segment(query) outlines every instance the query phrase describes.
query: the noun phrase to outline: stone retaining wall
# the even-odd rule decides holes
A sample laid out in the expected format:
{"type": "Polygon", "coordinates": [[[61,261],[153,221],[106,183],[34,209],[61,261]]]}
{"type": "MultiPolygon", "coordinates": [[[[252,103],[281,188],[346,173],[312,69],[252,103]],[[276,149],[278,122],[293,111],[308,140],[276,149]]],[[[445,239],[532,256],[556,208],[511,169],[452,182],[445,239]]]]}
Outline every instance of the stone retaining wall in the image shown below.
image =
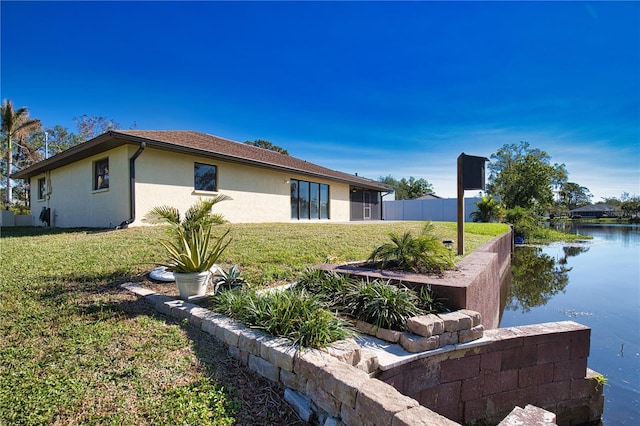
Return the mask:
{"type": "Polygon", "coordinates": [[[499,329],[486,331],[483,341],[471,346],[420,359],[383,372],[377,378],[392,385],[402,393],[417,400],[423,405],[453,420],[466,423],[481,419],[496,424],[516,406],[535,405],[556,414],[560,425],[574,425],[597,421],[602,414],[604,401],[602,387],[596,379],[597,373],[587,369],[587,360],[590,344],[590,329],[572,321],[560,322],[499,329]]]}
{"type": "Polygon", "coordinates": [[[382,328],[359,320],[355,322],[355,328],[360,332],[393,343],[398,343],[406,350],[413,353],[422,352],[460,343],[465,343],[482,338],[484,329],[481,323],[481,317],[478,312],[467,310],[460,310],[453,312],[418,316],[407,319],[407,331],[403,332],[382,328]]]}
{"type": "Polygon", "coordinates": [[[272,337],[196,305],[155,293],[128,282],[123,287],[141,296],[161,313],[180,319],[185,319],[226,344],[230,355],[263,377],[283,384],[286,389],[285,397],[304,420],[314,424],[355,426],[359,425],[392,426],[427,425],[455,426],[455,420],[505,417],[516,405],[527,405],[535,401],[559,415],[562,424],[576,424],[583,420],[597,419],[602,412],[603,394],[593,372],[586,372],[586,360],[589,350],[589,329],[573,322],[487,331],[482,340],[466,344],[465,348],[422,358],[411,363],[384,371],[379,370],[374,356],[367,354],[356,344],[343,342],[325,351],[311,349],[296,350],[287,339],[272,337]]]}

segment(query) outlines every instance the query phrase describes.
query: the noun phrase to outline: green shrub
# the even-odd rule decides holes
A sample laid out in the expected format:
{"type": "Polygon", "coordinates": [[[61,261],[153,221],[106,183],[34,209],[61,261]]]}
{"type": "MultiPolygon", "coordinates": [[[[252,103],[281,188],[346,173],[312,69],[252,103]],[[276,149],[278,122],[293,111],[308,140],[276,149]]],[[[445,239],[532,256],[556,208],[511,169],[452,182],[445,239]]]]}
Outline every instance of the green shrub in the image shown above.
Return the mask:
{"type": "Polygon", "coordinates": [[[351,333],[346,324],[334,314],[328,311],[321,299],[304,291],[280,291],[257,293],[252,290],[225,290],[214,297],[214,310],[229,316],[250,326],[262,329],[271,335],[289,338],[293,343],[302,347],[323,347],[335,341],[343,339],[351,333]]]}
{"type": "Polygon", "coordinates": [[[415,292],[403,286],[396,286],[387,281],[377,280],[365,281],[355,284],[346,296],[346,311],[355,318],[373,324],[378,327],[404,331],[407,319],[424,313],[419,307],[419,299],[415,292]]]}
{"type": "Polygon", "coordinates": [[[303,290],[320,298],[328,308],[341,310],[344,305],[344,296],[351,286],[353,285],[354,281],[349,275],[343,274],[339,274],[333,271],[326,271],[318,269],[307,268],[298,279],[294,291],[303,290]]]}
{"type": "Polygon", "coordinates": [[[506,221],[514,226],[514,235],[528,239],[539,225],[537,220],[533,211],[517,206],[514,208],[506,211],[506,221]]]}
{"type": "Polygon", "coordinates": [[[436,313],[449,312],[450,310],[446,305],[443,299],[438,298],[434,298],[430,285],[422,286],[418,292],[418,307],[427,314],[436,313]]]}
{"type": "Polygon", "coordinates": [[[237,265],[232,265],[226,272],[222,269],[215,273],[213,277],[214,283],[222,288],[230,289],[236,287],[240,287],[244,285],[248,285],[241,272],[237,265]]]}

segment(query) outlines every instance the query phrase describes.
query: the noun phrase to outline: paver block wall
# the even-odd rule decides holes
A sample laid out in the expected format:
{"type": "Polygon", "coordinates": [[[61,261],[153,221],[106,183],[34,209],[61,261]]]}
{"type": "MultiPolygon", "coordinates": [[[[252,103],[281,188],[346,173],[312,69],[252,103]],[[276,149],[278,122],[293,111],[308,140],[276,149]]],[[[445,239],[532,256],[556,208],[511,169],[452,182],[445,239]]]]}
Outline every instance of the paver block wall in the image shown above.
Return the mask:
{"type": "Polygon", "coordinates": [[[604,401],[602,387],[596,379],[597,373],[587,369],[590,340],[590,329],[575,322],[560,322],[485,331],[485,341],[472,348],[462,349],[424,358],[384,372],[378,378],[392,385],[406,395],[415,399],[425,406],[452,420],[467,422],[481,419],[496,423],[505,417],[516,406],[536,405],[556,414],[560,425],[576,425],[598,420],[602,414],[604,401]]]}

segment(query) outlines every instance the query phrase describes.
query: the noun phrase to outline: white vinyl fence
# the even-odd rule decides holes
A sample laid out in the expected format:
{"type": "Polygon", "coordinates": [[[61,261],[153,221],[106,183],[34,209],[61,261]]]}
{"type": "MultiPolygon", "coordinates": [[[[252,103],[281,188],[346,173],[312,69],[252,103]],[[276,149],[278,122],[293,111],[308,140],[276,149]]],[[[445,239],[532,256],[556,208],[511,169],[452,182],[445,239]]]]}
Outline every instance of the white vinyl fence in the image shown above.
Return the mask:
{"type": "MultiPolygon", "coordinates": [[[[428,221],[438,221],[457,222],[457,198],[448,198],[446,199],[404,200],[383,201],[383,216],[384,220],[405,220],[428,221]]],[[[480,197],[464,198],[465,208],[465,222],[473,222],[469,215],[478,209],[474,202],[482,201],[480,197]]]]}

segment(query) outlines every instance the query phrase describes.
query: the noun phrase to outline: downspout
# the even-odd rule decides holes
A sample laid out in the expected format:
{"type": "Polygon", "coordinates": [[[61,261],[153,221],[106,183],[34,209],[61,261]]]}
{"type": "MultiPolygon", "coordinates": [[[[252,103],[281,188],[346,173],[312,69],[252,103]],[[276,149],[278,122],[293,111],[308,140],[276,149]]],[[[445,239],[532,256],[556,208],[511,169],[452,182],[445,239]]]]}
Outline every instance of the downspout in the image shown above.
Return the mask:
{"type": "Polygon", "coordinates": [[[384,196],[388,195],[394,192],[395,190],[391,191],[388,191],[384,193],[381,193],[380,201],[381,207],[381,212],[380,214],[381,220],[385,220],[384,215],[384,196]]]}
{"type": "Polygon", "coordinates": [[[136,217],[135,206],[135,162],[137,158],[141,155],[142,151],[146,148],[146,142],[141,142],[140,146],[136,152],[132,156],[129,160],[129,165],[130,183],[129,187],[130,209],[130,218],[123,222],[117,227],[118,229],[127,228],[129,224],[133,223],[136,217]]]}

